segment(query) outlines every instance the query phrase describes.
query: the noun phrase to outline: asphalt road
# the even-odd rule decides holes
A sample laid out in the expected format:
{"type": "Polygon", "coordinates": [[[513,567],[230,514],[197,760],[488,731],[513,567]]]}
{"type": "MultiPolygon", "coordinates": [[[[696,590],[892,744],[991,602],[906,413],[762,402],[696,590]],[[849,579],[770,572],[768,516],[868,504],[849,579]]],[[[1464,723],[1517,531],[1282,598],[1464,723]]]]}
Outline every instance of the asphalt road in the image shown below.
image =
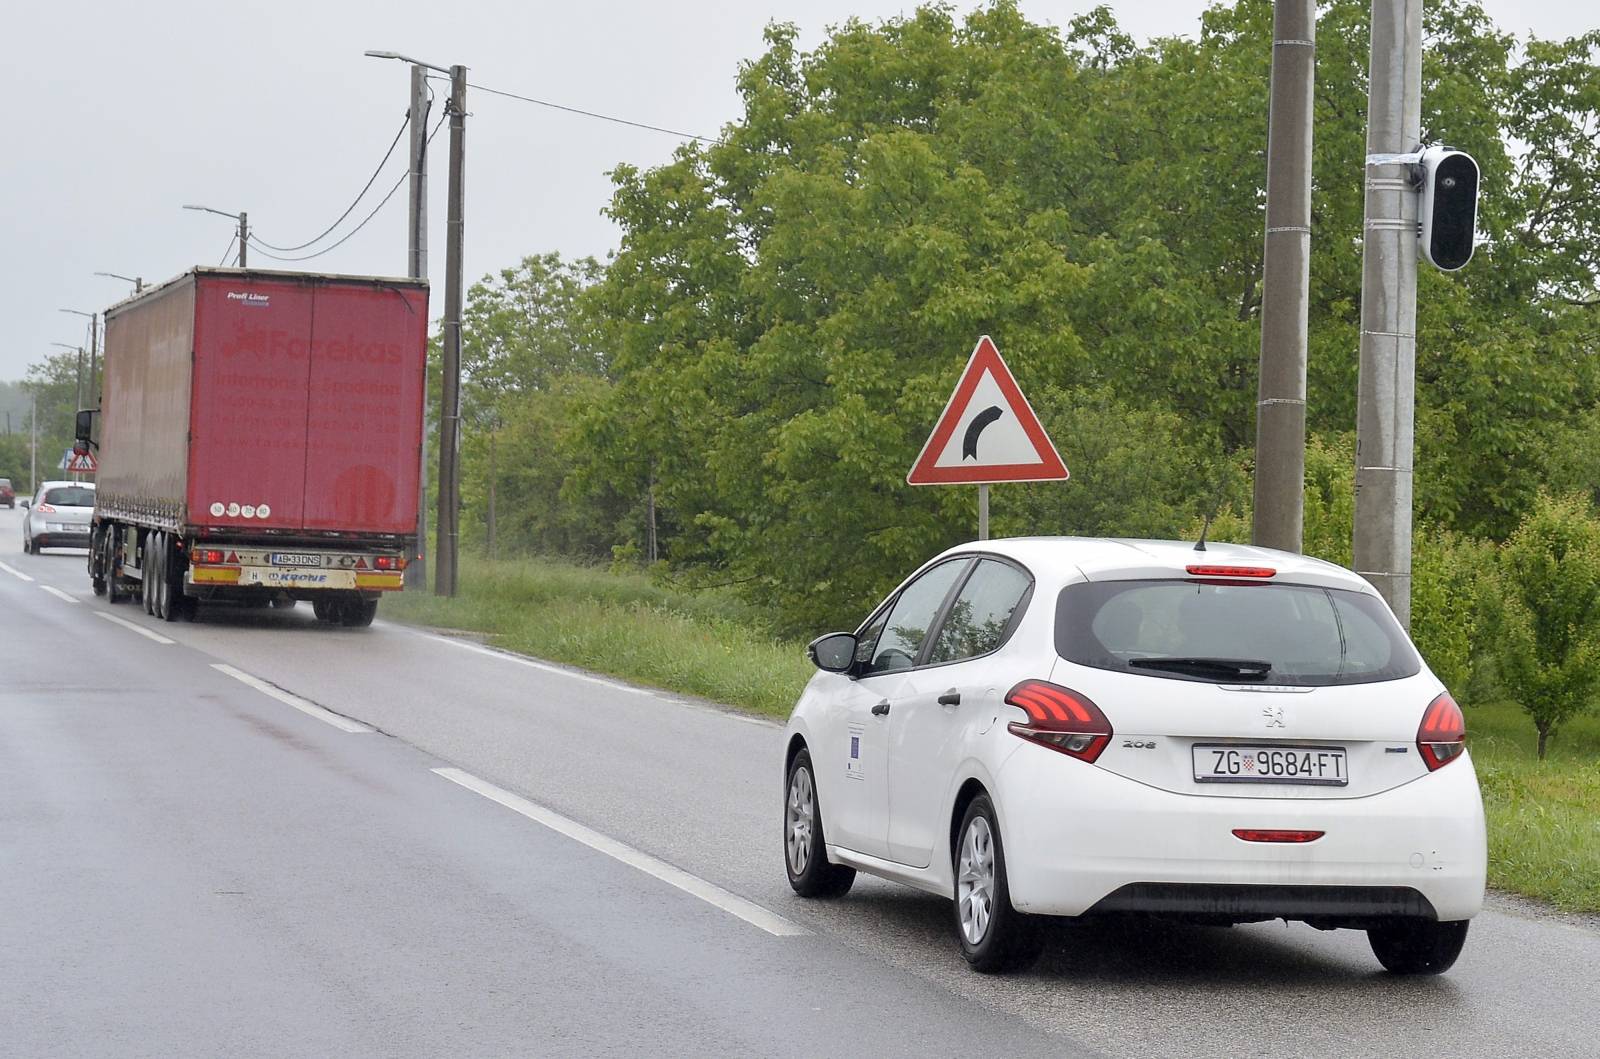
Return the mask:
{"type": "Polygon", "coordinates": [[[1600,931],[1593,922],[1545,915],[1521,902],[1493,899],[1450,975],[1411,981],[1382,974],[1360,933],[1271,924],[1226,928],[1062,923],[1032,973],[993,979],[968,972],[953,943],[947,902],[863,877],[843,902],[802,902],[785,884],[779,842],[781,729],[708,705],[383,622],[367,630],[327,629],[297,610],[204,609],[198,623],[162,623],[91,596],[81,552],[19,553],[20,512],[0,511],[0,1051],[3,1055],[540,1055],[544,1054],[1322,1056],[1600,1055],[1600,931]]]}

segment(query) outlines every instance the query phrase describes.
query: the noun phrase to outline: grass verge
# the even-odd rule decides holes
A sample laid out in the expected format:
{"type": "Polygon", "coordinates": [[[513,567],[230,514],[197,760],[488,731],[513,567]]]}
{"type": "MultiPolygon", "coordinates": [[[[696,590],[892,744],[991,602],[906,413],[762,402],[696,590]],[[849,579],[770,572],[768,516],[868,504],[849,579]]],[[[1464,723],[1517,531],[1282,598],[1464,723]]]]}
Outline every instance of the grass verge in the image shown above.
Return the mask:
{"type": "Polygon", "coordinates": [[[621,574],[548,560],[485,561],[462,556],[459,595],[448,599],[422,593],[401,593],[384,601],[383,616],[406,623],[482,633],[493,646],[614,675],[671,691],[696,695],[775,719],[785,719],[813,670],[800,645],[764,635],[758,613],[731,597],[714,593],[681,593],[656,584],[643,574],[621,574]]]}
{"type": "MultiPolygon", "coordinates": [[[[726,594],[674,592],[641,574],[619,574],[545,559],[489,562],[463,556],[460,594],[451,600],[420,593],[395,595],[384,603],[384,616],[406,623],[477,632],[495,646],[734,706],[774,719],[784,719],[813,670],[800,644],[766,636],[760,614],[726,594]]],[[[1548,901],[1566,911],[1600,913],[1600,715],[1573,720],[1551,744],[1546,762],[1535,759],[1533,725],[1514,703],[1492,703],[1466,707],[1470,743],[1483,791],[1489,834],[1489,883],[1496,888],[1548,901]]]]}

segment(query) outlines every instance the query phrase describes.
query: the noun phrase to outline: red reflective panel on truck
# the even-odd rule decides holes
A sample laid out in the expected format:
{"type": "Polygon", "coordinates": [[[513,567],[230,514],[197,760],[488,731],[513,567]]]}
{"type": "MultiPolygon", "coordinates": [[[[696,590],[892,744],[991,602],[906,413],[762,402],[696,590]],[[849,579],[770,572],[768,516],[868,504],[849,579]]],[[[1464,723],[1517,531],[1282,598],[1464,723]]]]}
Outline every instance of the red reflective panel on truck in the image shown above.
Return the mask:
{"type": "Polygon", "coordinates": [[[256,276],[202,275],[198,281],[189,472],[188,516],[193,524],[245,529],[301,529],[306,462],[306,419],[313,301],[310,283],[267,280],[256,276]]]}
{"type": "Polygon", "coordinates": [[[415,531],[427,303],[425,290],[395,287],[358,287],[332,283],[317,287],[309,383],[305,528],[407,534],[415,531]]]}

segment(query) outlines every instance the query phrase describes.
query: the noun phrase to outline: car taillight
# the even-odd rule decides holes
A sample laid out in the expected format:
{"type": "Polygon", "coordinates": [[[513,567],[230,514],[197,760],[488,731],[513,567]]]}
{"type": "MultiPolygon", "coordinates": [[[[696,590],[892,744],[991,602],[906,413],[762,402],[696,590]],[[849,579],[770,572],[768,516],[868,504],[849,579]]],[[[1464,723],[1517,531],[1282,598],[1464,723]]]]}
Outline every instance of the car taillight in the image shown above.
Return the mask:
{"type": "Polygon", "coordinates": [[[55,513],[56,509],[53,505],[41,502],[41,503],[37,505],[36,511],[43,513],[55,513]]]}
{"type": "Polygon", "coordinates": [[[1463,713],[1448,692],[1439,694],[1428,706],[1417,733],[1417,745],[1420,755],[1430,771],[1436,770],[1459,757],[1465,748],[1465,726],[1463,713]]]}
{"type": "Polygon", "coordinates": [[[1113,730],[1107,718],[1090,699],[1074,691],[1042,680],[1026,680],[1016,685],[1006,696],[1005,703],[1022,708],[1028,715],[1028,721],[1008,723],[1008,730],[1020,737],[1090,763],[1094,762],[1110,742],[1113,730]]]}

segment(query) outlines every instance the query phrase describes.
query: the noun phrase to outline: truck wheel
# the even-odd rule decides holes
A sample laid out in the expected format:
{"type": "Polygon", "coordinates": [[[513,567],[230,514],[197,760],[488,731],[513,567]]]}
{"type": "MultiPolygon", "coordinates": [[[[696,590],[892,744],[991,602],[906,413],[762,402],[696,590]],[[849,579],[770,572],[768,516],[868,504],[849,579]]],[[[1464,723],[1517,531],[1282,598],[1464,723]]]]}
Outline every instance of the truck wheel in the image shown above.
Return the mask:
{"type": "Polygon", "coordinates": [[[371,625],[377,611],[378,605],[378,599],[366,600],[355,599],[344,601],[341,606],[339,620],[344,627],[366,627],[371,625]]]}
{"type": "Polygon", "coordinates": [[[177,621],[187,611],[187,600],[183,593],[182,580],[182,568],[179,554],[171,545],[171,538],[163,533],[163,546],[161,562],[161,591],[160,595],[161,609],[160,617],[167,622],[177,621]]]}
{"type": "Polygon", "coordinates": [[[321,598],[313,599],[313,614],[317,621],[324,622],[332,621],[332,610],[331,612],[329,601],[321,598]]]}
{"type": "Polygon", "coordinates": [[[153,615],[154,593],[153,565],[154,557],[154,534],[147,534],[141,558],[141,602],[147,615],[153,615]]]}
{"type": "Polygon", "coordinates": [[[103,551],[102,562],[102,570],[108,586],[108,603],[117,604],[127,600],[131,594],[125,589],[116,561],[118,532],[114,525],[105,535],[102,542],[103,551]]]}
{"type": "Polygon", "coordinates": [[[168,564],[168,535],[164,532],[154,535],[154,553],[151,564],[152,572],[152,614],[159,620],[167,620],[170,598],[167,570],[168,564]]]}

